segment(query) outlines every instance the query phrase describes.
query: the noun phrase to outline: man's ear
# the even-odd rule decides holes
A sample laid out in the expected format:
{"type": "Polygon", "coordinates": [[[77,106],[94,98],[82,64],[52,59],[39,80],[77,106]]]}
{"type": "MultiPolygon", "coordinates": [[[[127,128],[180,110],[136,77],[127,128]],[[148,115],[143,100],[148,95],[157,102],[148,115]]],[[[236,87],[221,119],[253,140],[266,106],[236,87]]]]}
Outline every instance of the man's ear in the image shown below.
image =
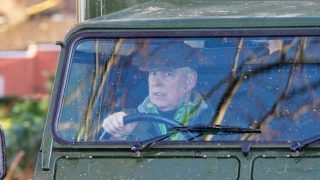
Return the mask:
{"type": "Polygon", "coordinates": [[[187,91],[190,91],[194,89],[196,85],[197,79],[197,74],[196,72],[192,72],[188,74],[187,79],[187,91]]]}

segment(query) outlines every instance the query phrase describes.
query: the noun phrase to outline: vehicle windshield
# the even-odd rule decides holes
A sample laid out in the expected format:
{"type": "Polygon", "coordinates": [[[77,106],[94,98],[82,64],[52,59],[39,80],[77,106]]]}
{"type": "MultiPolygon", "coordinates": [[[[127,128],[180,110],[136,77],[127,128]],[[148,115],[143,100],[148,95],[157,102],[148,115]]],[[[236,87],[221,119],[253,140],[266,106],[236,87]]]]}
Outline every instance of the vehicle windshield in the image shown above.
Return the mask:
{"type": "MultiPolygon", "coordinates": [[[[232,37],[170,38],[85,38],[76,42],[71,52],[68,60],[69,64],[60,109],[57,118],[55,134],[64,140],[74,142],[92,142],[129,141],[144,140],[167,133],[169,129],[179,126],[206,125],[216,125],[255,129],[260,129],[262,133],[226,134],[216,134],[199,136],[193,141],[273,141],[293,141],[318,135],[320,127],[320,37],[303,37],[292,36],[288,37],[232,37]]],[[[183,141],[189,138],[190,131],[169,137],[164,141],[183,141]]]]}

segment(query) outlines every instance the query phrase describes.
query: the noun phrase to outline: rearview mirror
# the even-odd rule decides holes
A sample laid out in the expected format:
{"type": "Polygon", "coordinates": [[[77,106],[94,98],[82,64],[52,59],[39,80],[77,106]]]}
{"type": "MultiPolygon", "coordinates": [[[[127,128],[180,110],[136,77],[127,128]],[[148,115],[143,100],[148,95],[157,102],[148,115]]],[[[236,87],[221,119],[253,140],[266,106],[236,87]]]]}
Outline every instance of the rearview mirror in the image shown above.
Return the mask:
{"type": "Polygon", "coordinates": [[[6,161],[5,144],[5,138],[3,129],[1,125],[0,126],[0,179],[3,179],[5,177],[7,168],[6,165],[6,161]]]}

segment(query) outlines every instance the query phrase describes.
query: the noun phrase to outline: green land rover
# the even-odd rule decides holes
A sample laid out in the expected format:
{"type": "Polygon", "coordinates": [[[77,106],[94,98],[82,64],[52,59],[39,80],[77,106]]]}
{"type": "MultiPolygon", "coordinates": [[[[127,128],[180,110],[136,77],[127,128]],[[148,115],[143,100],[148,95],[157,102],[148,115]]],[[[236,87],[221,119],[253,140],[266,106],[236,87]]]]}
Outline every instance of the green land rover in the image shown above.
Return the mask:
{"type": "Polygon", "coordinates": [[[42,143],[35,170],[35,179],[214,179],[320,179],[320,168],[317,164],[320,157],[320,146],[317,142],[320,138],[320,0],[297,1],[293,0],[137,0],[79,0],[77,5],[79,22],[66,36],[64,40],[57,43],[62,47],[50,106],[43,135],[42,143]]]}

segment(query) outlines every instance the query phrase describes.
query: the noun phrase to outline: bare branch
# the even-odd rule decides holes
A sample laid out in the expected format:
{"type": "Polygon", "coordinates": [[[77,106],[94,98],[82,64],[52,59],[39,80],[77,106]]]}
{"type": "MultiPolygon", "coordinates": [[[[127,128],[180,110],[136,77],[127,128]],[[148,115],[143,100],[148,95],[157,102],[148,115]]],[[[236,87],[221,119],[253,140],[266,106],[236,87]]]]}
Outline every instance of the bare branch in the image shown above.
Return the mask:
{"type": "MultiPolygon", "coordinates": [[[[269,122],[271,121],[273,117],[279,114],[279,110],[281,102],[289,97],[289,90],[291,86],[294,76],[295,69],[297,66],[298,62],[302,59],[303,55],[303,51],[304,43],[306,43],[306,42],[305,38],[302,38],[300,45],[295,56],[295,58],[290,70],[289,75],[286,86],[284,92],[280,95],[271,109],[262,119],[261,121],[250,126],[253,128],[257,128],[261,129],[262,132],[267,132],[269,122]]],[[[251,134],[246,134],[241,137],[241,140],[252,140],[250,139],[254,136],[251,134]]]]}
{"type": "Polygon", "coordinates": [[[123,41],[123,39],[119,39],[116,43],[112,54],[108,62],[106,67],[106,71],[103,72],[102,79],[99,84],[98,92],[96,92],[97,82],[97,78],[99,71],[99,65],[98,67],[99,61],[99,55],[98,40],[96,43],[96,56],[95,61],[96,65],[96,69],[93,80],[93,86],[92,84],[93,89],[91,92],[89,106],[87,109],[86,116],[83,123],[80,128],[76,137],[77,141],[87,141],[89,137],[89,133],[90,126],[89,126],[92,113],[93,107],[95,103],[96,99],[95,97],[98,97],[101,92],[102,86],[104,83],[107,77],[107,75],[105,74],[109,72],[111,67],[116,63],[116,58],[115,52],[119,51],[123,41]]]}

